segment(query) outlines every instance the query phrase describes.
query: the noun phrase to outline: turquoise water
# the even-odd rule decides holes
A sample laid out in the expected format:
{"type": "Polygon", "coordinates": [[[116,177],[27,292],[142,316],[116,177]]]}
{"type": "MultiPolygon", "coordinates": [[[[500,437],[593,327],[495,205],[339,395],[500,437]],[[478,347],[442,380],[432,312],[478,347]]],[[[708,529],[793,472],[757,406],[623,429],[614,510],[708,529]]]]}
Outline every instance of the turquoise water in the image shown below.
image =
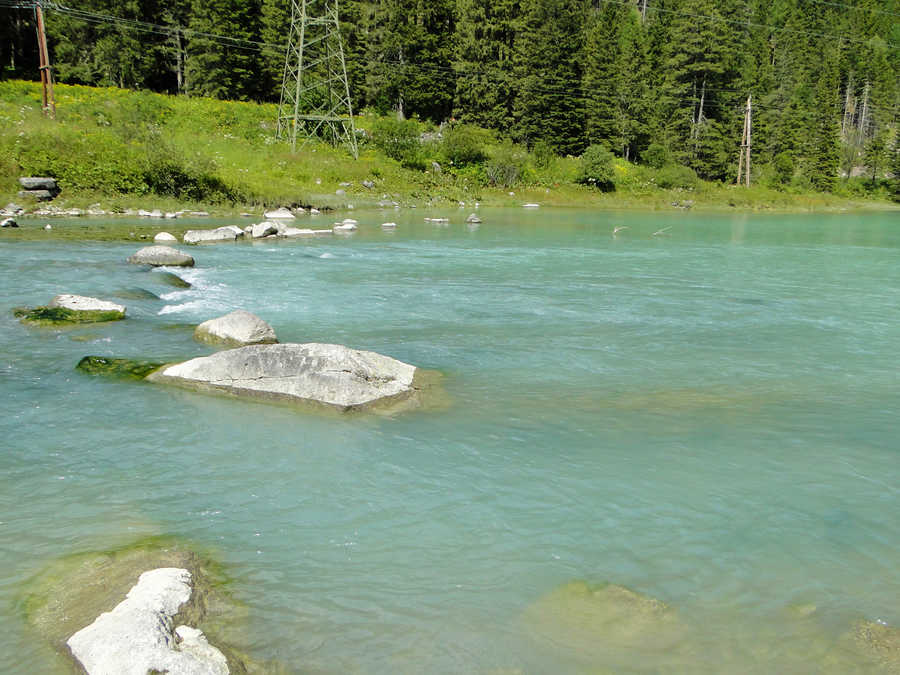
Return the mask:
{"type": "Polygon", "coordinates": [[[627,672],[772,672],[863,671],[869,667],[842,648],[841,636],[860,618],[900,625],[900,391],[896,356],[900,340],[900,220],[896,215],[736,216],[626,214],[542,209],[484,211],[479,229],[461,224],[467,212],[359,213],[360,231],[350,237],[192,248],[198,267],[185,273],[195,288],[181,292],[122,262],[137,246],[112,243],[0,243],[0,390],[4,404],[0,461],[0,672],[29,673],[59,667],[25,629],[20,596],[28,578],[62,555],[120,545],[147,534],[175,534],[213,548],[234,579],[233,591],[250,609],[240,646],[300,673],[627,672]],[[325,341],[373,350],[444,373],[451,408],[388,417],[331,417],[78,374],[73,367],[84,354],[176,360],[210,351],[190,339],[193,325],[239,307],[268,319],[283,342],[325,341]],[[600,637],[554,641],[526,609],[545,594],[574,579],[623,585],[676,607],[687,632],[678,644],[629,650],[596,648],[600,637]],[[13,306],[44,304],[61,291],[106,297],[137,286],[161,295],[162,300],[128,300],[128,321],[56,332],[23,327],[8,312],[13,306]],[[449,215],[456,223],[442,227],[421,222],[424,215],[449,215]],[[790,618],[797,604],[817,608],[807,619],[790,618]],[[397,221],[397,232],[380,231],[383,220],[397,221]]]}

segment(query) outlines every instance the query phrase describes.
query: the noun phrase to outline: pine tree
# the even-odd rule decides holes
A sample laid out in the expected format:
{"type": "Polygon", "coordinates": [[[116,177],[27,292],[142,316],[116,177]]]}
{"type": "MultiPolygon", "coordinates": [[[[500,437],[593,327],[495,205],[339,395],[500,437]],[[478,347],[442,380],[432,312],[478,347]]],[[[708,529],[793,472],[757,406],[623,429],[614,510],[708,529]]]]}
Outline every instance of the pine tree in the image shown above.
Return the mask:
{"type": "Polygon", "coordinates": [[[515,73],[516,90],[514,131],[517,139],[530,145],[543,139],[560,154],[580,154],[586,146],[583,93],[581,89],[583,73],[583,27],[586,21],[588,9],[585,0],[522,0],[522,25],[515,39],[516,64],[515,73]]]}

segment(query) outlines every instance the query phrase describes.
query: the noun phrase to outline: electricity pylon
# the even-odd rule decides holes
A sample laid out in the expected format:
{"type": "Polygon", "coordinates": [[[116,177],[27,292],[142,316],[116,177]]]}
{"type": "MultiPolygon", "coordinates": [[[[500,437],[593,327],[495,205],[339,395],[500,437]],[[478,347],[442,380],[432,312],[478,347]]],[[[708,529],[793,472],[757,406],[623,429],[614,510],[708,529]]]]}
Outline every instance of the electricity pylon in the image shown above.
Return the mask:
{"type": "Polygon", "coordinates": [[[321,138],[335,145],[345,144],[355,158],[359,155],[353,122],[352,107],[338,17],[338,0],[291,0],[292,8],[291,26],[287,49],[278,117],[277,138],[290,141],[292,149],[296,150],[299,137],[302,145],[312,138],[321,138]]]}

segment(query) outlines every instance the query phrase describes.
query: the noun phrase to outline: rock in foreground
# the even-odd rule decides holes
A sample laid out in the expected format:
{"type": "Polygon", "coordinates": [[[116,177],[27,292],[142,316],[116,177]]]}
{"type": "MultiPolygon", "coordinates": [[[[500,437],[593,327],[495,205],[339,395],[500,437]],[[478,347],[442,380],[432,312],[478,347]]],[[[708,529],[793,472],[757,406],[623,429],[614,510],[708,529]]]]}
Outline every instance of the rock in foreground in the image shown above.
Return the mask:
{"type": "MultiPolygon", "coordinates": [[[[127,595],[132,595],[144,572],[166,568],[188,571],[190,580],[189,599],[179,605],[175,616],[157,618],[158,622],[170,621],[166,634],[170,647],[175,644],[170,627],[178,626],[177,633],[184,641],[176,650],[196,655],[195,649],[185,649],[185,643],[206,647],[193,638],[193,631],[179,628],[192,626],[209,635],[209,641],[227,657],[229,670],[233,673],[284,671],[252,663],[246,655],[236,652],[231,645],[246,612],[233,600],[227,589],[227,578],[221,565],[205,555],[195,552],[192,545],[173,537],[148,537],[114,550],[85,552],[67,556],[56,561],[28,581],[22,590],[21,606],[34,636],[43,638],[58,651],[71,657],[73,653],[67,642],[101,616],[110,616],[127,595]]],[[[166,671],[163,667],[138,663],[136,644],[146,644],[146,638],[136,631],[127,636],[132,653],[128,657],[136,666],[125,665],[88,672],[125,673],[135,672],[137,665],[145,665],[140,674],[166,671]]],[[[199,673],[218,672],[205,669],[190,671],[169,669],[170,675],[180,672],[199,673]]],[[[105,639],[97,648],[105,650],[113,647],[113,641],[105,639]]],[[[175,589],[180,585],[180,578],[170,579],[175,589]]]]}
{"type": "Polygon", "coordinates": [[[149,376],[147,381],[177,385],[205,392],[268,400],[276,400],[317,405],[345,411],[379,408],[414,407],[420,404],[420,395],[423,389],[423,377],[416,367],[377,353],[351,349],[342,345],[311,343],[295,344],[254,345],[225,351],[162,368],[149,376]]]}
{"type": "Polygon", "coordinates": [[[235,345],[242,346],[256,344],[269,344],[278,342],[275,332],[269,324],[254,314],[243,310],[237,310],[224,316],[209,320],[201,324],[195,329],[194,338],[199,341],[216,344],[235,345]]]}
{"type": "Polygon", "coordinates": [[[173,568],[161,568],[141,573],[137,584],[128,592],[126,598],[111,611],[103,613],[90,625],[78,631],[67,642],[74,656],[83,666],[89,675],[111,673],[126,675],[144,675],[148,672],[164,672],[173,675],[226,675],[229,671],[227,660],[224,654],[208,643],[202,632],[187,626],[180,626],[173,631],[173,619],[182,605],[188,602],[192,594],[191,574],[187,569],[173,568]]]}
{"type": "Polygon", "coordinates": [[[190,267],[194,266],[194,260],[191,256],[171,247],[158,245],[143,248],[127,259],[129,263],[156,266],[183,266],[190,267]]]}

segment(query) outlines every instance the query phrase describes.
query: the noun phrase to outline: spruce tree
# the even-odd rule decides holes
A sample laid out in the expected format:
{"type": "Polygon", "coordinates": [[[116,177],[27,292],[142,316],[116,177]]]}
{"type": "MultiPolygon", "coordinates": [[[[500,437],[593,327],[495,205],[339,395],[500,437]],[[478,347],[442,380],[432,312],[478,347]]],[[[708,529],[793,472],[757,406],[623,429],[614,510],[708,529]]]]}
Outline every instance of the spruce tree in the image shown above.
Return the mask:
{"type": "Polygon", "coordinates": [[[454,103],[454,116],[460,121],[506,132],[512,123],[514,93],[513,70],[514,47],[519,7],[519,0],[456,0],[457,17],[454,41],[456,46],[454,65],[456,80],[454,103]]]}
{"type": "Polygon", "coordinates": [[[584,84],[587,136],[589,142],[604,144],[618,154],[627,158],[637,158],[648,143],[648,60],[640,14],[636,8],[610,4],[604,6],[594,17],[589,27],[585,50],[584,84]]]}
{"type": "Polygon", "coordinates": [[[259,59],[257,51],[227,39],[236,38],[251,40],[259,39],[260,0],[191,0],[191,14],[189,28],[199,34],[191,35],[187,45],[186,89],[189,94],[239,100],[258,99],[263,95],[259,73],[259,59]],[[207,37],[199,33],[216,35],[225,37],[207,37]]]}
{"type": "Polygon", "coordinates": [[[835,49],[825,51],[825,57],[816,86],[813,109],[813,123],[810,136],[809,165],[807,174],[812,184],[821,191],[833,191],[837,181],[840,158],[840,115],[838,70],[835,49]]]}
{"type": "Polygon", "coordinates": [[[580,154],[586,146],[584,130],[584,104],[582,91],[583,61],[583,27],[587,17],[588,7],[585,0],[522,0],[522,25],[516,37],[516,66],[515,70],[516,98],[514,106],[515,122],[514,130],[517,139],[530,145],[543,139],[561,154],[580,154]]]}

